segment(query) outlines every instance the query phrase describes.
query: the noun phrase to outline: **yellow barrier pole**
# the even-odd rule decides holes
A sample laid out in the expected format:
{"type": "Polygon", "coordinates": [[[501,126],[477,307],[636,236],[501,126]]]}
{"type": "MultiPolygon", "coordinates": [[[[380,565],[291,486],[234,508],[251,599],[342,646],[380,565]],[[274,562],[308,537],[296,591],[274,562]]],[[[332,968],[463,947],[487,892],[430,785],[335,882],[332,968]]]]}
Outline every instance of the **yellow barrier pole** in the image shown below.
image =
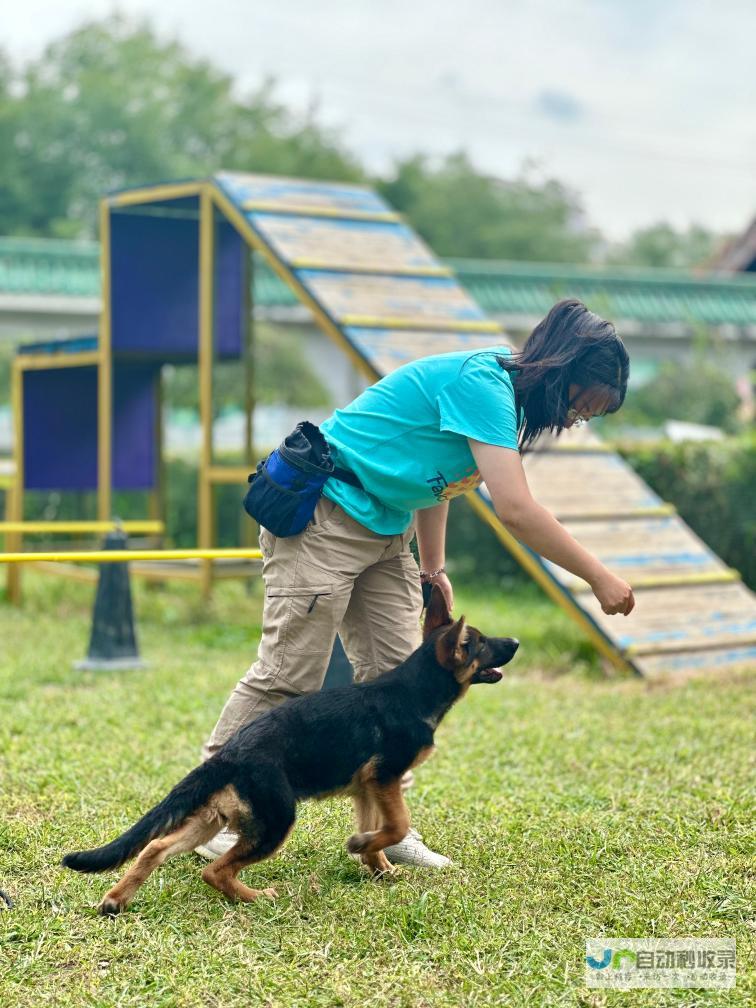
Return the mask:
{"type": "Polygon", "coordinates": [[[0,534],[15,533],[34,534],[32,533],[73,534],[105,533],[119,528],[128,533],[143,534],[161,534],[165,531],[164,522],[157,520],[143,520],[125,521],[120,523],[112,521],[88,521],[84,520],[60,521],[26,521],[9,520],[0,522],[0,534]]]}
{"type": "Polygon", "coordinates": [[[0,562],[12,565],[33,562],[48,562],[95,563],[112,562],[182,560],[195,559],[205,561],[216,559],[262,559],[262,552],[258,549],[235,548],[219,549],[191,549],[186,549],[62,551],[33,551],[0,553],[0,562]]]}
{"type": "MultiPolygon", "coordinates": [[[[155,387],[155,406],[156,412],[154,446],[155,450],[154,486],[148,493],[148,512],[153,519],[164,525],[167,512],[165,499],[166,481],[164,443],[164,415],[162,370],[157,376],[155,387]]],[[[161,534],[165,531],[164,527],[160,529],[161,534]]]]}

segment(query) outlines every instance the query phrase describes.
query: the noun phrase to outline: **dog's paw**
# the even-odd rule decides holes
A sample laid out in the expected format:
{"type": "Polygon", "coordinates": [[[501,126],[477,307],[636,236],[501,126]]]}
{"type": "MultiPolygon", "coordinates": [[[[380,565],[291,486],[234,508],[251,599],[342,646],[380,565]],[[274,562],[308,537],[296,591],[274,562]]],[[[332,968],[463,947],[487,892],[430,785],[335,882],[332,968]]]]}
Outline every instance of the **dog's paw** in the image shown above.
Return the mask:
{"type": "Polygon", "coordinates": [[[364,866],[368,870],[375,880],[391,881],[396,879],[400,873],[400,868],[391,863],[382,851],[373,854],[363,855],[361,859],[364,866]]]}
{"type": "Polygon", "coordinates": [[[346,843],[346,849],[351,854],[358,854],[365,850],[374,834],[369,832],[365,833],[354,834],[349,837],[346,843]]]}
{"type": "Polygon", "coordinates": [[[101,916],[112,917],[116,916],[122,912],[125,908],[125,906],[117,901],[106,896],[101,902],[98,907],[98,912],[101,916]]]}

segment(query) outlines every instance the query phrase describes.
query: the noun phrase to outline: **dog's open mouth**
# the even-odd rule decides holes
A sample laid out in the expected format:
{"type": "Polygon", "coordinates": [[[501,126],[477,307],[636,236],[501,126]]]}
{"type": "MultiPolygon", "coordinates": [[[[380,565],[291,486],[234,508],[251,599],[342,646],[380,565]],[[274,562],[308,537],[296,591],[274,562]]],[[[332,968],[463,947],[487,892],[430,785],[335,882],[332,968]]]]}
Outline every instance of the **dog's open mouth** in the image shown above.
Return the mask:
{"type": "Polygon", "coordinates": [[[500,668],[492,667],[485,669],[478,669],[473,676],[471,682],[474,683],[498,683],[503,677],[503,673],[500,668]]]}

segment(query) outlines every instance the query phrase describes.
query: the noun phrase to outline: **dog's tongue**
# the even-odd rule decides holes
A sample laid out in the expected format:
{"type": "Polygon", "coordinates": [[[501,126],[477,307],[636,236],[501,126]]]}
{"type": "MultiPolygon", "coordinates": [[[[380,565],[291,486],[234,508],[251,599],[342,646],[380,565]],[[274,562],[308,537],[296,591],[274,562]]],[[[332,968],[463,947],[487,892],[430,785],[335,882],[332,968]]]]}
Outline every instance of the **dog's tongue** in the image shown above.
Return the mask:
{"type": "Polygon", "coordinates": [[[499,667],[493,667],[481,671],[480,674],[488,682],[499,682],[503,677],[503,670],[499,667]]]}

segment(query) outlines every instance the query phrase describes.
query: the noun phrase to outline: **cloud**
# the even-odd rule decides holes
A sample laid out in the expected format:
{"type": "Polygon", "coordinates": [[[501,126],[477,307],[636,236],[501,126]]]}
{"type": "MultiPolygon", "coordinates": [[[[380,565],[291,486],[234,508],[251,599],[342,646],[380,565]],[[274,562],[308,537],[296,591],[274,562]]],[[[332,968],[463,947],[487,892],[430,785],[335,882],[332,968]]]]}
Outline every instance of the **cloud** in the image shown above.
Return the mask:
{"type": "Polygon", "coordinates": [[[566,122],[573,122],[582,118],[584,114],[584,106],[576,99],[566,91],[554,90],[543,90],[536,95],[534,103],[536,111],[549,119],[566,122]]]}

